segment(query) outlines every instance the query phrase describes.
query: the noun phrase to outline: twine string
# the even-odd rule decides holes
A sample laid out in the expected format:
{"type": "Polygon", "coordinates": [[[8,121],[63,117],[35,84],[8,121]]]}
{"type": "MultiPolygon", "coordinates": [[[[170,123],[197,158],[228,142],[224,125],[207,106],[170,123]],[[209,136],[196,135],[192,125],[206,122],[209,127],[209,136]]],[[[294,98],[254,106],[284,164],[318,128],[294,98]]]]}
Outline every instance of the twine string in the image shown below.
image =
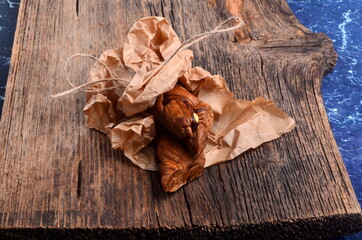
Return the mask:
{"type": "Polygon", "coordinates": [[[68,76],[67,74],[67,70],[68,62],[74,58],[79,57],[86,57],[94,60],[98,63],[104,66],[111,76],[112,78],[116,78],[115,76],[106,64],[95,57],[94,56],[82,53],[78,53],[73,55],[69,57],[68,57],[64,64],[63,71],[65,77],[68,83],[73,87],[75,87],[71,81],[70,81],[68,76]]]}
{"type": "Polygon", "coordinates": [[[179,52],[187,48],[213,34],[231,31],[235,30],[245,25],[244,21],[239,17],[231,17],[220,24],[211,31],[202,33],[195,36],[183,42],[169,58],[164,62],[164,66],[165,65],[179,52]],[[238,24],[237,25],[224,29],[219,29],[219,28],[234,20],[238,22],[238,24]]]}
{"type": "MultiPolygon", "coordinates": [[[[50,96],[53,98],[58,98],[67,95],[75,93],[80,91],[85,92],[89,92],[96,93],[110,90],[120,88],[125,88],[129,85],[129,81],[124,79],[118,78],[116,76],[109,68],[106,64],[95,57],[87,54],[81,53],[77,53],[69,57],[66,61],[65,60],[63,71],[65,78],[68,83],[72,88],[63,92],[50,96]],[[89,58],[104,66],[111,77],[106,79],[101,79],[94,81],[89,82],[76,86],[70,81],[67,72],[67,66],[70,60],[76,57],[84,57],[89,58]],[[103,82],[108,82],[111,81],[118,82],[119,86],[97,89],[89,89],[89,87],[95,84],[103,82]]],[[[231,17],[225,21],[220,24],[211,31],[202,33],[195,36],[183,42],[170,56],[167,60],[162,63],[160,68],[159,68],[158,72],[179,52],[187,48],[211,35],[235,30],[245,25],[244,21],[238,17],[231,17]],[[234,27],[221,28],[232,21],[236,21],[238,25],[232,26],[234,27]]]]}

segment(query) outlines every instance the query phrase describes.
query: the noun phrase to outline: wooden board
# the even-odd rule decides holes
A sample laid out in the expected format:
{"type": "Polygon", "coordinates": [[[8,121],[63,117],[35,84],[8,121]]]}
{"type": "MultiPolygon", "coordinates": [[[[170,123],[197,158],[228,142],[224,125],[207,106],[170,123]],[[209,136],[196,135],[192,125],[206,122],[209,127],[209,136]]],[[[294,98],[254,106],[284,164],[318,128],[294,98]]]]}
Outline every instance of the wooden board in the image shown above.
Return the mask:
{"type": "MultiPolygon", "coordinates": [[[[194,1],[190,0],[112,1],[80,0],[58,1],[37,1],[23,0],[21,3],[0,130],[0,236],[11,238],[59,238],[86,239],[92,237],[108,239],[125,238],[138,239],[154,237],[165,238],[195,238],[300,239],[329,237],[355,232],[362,229],[361,211],[330,128],[320,92],[322,77],[333,69],[337,59],[331,41],[324,33],[314,34],[299,23],[284,0],[194,1]],[[68,56],[80,52],[98,56],[104,50],[122,46],[129,28],[140,17],[155,15],[167,17],[182,40],[213,28],[232,15],[241,15],[247,23],[245,31],[214,36],[192,47],[195,57],[194,64],[225,77],[231,90],[240,98],[250,100],[260,96],[272,99],[298,122],[296,129],[276,140],[243,154],[233,161],[208,168],[202,176],[174,194],[166,194],[161,190],[159,173],[145,171],[134,166],[118,151],[112,150],[106,136],[85,126],[82,110],[85,100],[82,93],[57,100],[50,99],[49,95],[67,89],[62,73],[63,63],[68,56]]],[[[80,59],[68,68],[77,85],[85,81],[91,62],[80,59]]]]}

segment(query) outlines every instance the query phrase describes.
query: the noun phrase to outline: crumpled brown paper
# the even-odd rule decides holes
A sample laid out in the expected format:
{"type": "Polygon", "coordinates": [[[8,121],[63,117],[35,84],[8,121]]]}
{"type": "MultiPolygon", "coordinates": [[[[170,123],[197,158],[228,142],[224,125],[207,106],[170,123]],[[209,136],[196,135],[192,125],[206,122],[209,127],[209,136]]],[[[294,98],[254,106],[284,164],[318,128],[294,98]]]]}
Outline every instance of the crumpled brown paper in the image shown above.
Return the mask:
{"type": "MultiPolygon", "coordinates": [[[[158,96],[172,89],[178,81],[192,93],[211,106],[215,116],[213,126],[209,134],[207,145],[205,149],[206,167],[232,159],[248,149],[257,147],[263,143],[278,138],[282,134],[294,129],[295,121],[282,111],[271,101],[260,97],[252,101],[237,100],[229,90],[223,77],[216,75],[212,75],[207,71],[199,67],[190,68],[193,57],[192,51],[187,49],[177,53],[166,65],[162,66],[162,62],[169,58],[182,43],[166,19],[161,17],[145,17],[136,22],[128,34],[124,48],[108,50],[101,55],[100,60],[106,64],[117,78],[122,78],[130,82],[125,90],[121,88],[99,93],[87,93],[87,103],[84,109],[87,126],[98,130],[108,135],[114,149],[119,149],[124,151],[125,156],[138,166],[146,170],[158,171],[158,161],[156,157],[154,147],[150,144],[156,135],[155,122],[153,116],[146,112],[148,108],[153,106],[158,96]]],[[[103,66],[97,63],[90,71],[90,81],[112,77],[103,66]]],[[[116,82],[110,82],[94,84],[95,89],[117,86],[116,82]]]]}

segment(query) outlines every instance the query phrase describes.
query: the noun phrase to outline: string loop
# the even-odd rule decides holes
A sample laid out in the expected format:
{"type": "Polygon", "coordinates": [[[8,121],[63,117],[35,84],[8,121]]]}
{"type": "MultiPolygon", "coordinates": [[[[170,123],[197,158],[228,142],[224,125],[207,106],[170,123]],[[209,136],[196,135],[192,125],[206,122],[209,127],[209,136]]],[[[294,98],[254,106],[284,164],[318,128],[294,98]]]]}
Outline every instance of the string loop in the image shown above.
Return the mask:
{"type": "MultiPolygon", "coordinates": [[[[125,88],[129,85],[129,81],[120,78],[116,78],[115,74],[110,70],[106,64],[95,57],[90,55],[81,53],[78,53],[71,56],[65,61],[63,71],[65,78],[68,83],[72,88],[71,89],[51,96],[53,98],[58,98],[67,95],[75,93],[80,91],[85,92],[91,92],[96,93],[100,92],[120,88],[125,88]],[[102,79],[95,81],[88,82],[78,86],[75,86],[69,79],[66,69],[69,61],[76,57],[86,57],[94,60],[98,63],[104,66],[109,73],[112,78],[102,79]],[[107,82],[112,81],[118,82],[119,86],[117,86],[94,90],[96,89],[89,89],[89,87],[95,84],[102,82],[107,82]]],[[[220,24],[211,31],[202,33],[195,36],[183,42],[171,55],[168,59],[161,64],[161,69],[179,52],[187,48],[211,35],[213,35],[217,33],[221,33],[230,31],[235,30],[246,24],[240,17],[231,17],[225,21],[220,24]],[[232,27],[226,28],[221,28],[232,21],[236,21],[238,24],[232,27]]]]}

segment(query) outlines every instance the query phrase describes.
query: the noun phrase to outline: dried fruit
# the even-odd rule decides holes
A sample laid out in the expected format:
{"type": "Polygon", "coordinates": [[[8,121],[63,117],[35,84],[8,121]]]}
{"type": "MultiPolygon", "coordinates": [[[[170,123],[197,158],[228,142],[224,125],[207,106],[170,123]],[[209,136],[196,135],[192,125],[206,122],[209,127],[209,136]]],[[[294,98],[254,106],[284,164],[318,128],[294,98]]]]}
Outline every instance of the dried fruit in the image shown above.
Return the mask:
{"type": "Polygon", "coordinates": [[[163,189],[167,192],[173,192],[179,189],[183,185],[201,175],[204,169],[205,159],[204,154],[196,155],[191,154],[187,146],[177,138],[166,133],[160,133],[157,138],[157,155],[160,162],[161,182],[163,189]]]}
{"type": "Polygon", "coordinates": [[[185,142],[189,148],[193,153],[202,154],[204,150],[209,132],[213,122],[213,113],[211,107],[207,104],[203,102],[180,85],[176,85],[174,89],[158,97],[152,111],[156,119],[156,121],[169,131],[169,132],[185,142]]]}

